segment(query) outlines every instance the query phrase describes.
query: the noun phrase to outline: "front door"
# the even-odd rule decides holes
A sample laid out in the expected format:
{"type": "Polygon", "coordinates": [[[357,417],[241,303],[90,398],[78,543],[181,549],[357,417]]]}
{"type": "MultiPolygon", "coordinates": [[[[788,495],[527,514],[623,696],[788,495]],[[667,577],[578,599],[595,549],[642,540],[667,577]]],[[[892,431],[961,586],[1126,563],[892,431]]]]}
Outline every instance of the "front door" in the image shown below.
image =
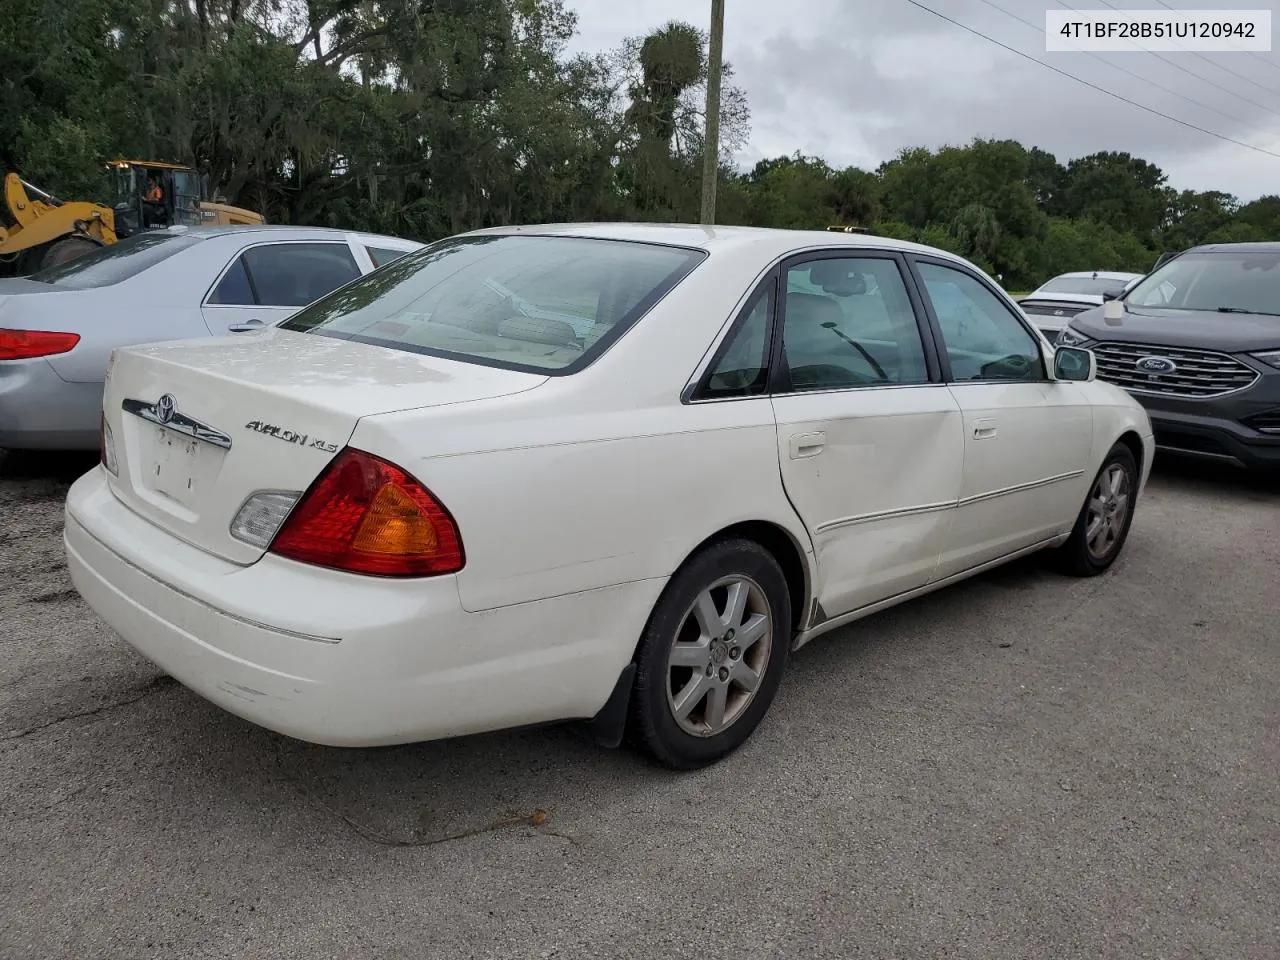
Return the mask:
{"type": "Polygon", "coordinates": [[[780,305],[781,341],[777,349],[773,388],[781,470],[786,492],[811,534],[817,557],[816,595],[826,617],[834,617],[927,584],[946,539],[960,487],[964,445],[959,402],[939,379],[936,363],[926,351],[923,329],[905,279],[905,263],[895,254],[857,251],[855,255],[847,249],[790,262],[784,270],[785,297],[780,305]]]}
{"type": "Polygon", "coordinates": [[[950,262],[912,258],[933,315],[950,384],[964,418],[964,471],[954,526],[936,572],[938,579],[1006,555],[1054,536],[1080,510],[1087,480],[1080,465],[1087,462],[1092,444],[1092,408],[1077,384],[1049,380],[1039,339],[1008,305],[974,272],[950,262]]]}

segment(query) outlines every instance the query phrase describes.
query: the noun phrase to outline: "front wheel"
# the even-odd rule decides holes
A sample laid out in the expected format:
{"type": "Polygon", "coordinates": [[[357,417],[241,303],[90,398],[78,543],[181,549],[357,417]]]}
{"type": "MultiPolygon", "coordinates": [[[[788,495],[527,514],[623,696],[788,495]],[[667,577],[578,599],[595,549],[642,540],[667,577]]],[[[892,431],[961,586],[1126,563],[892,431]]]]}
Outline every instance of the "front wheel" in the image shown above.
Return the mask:
{"type": "Polygon", "coordinates": [[[641,641],[632,705],[631,729],[640,746],[660,762],[675,769],[691,769],[707,765],[727,755],[748,739],[768,710],[780,684],[791,640],[790,598],[784,574],[773,556],[756,542],[737,538],[714,544],[695,556],[677,573],[660,598],[641,641]]]}
{"type": "Polygon", "coordinates": [[[1095,576],[1104,572],[1114,563],[1126,541],[1133,517],[1139,483],[1139,471],[1132,453],[1126,445],[1118,442],[1109,452],[1094,480],[1069,538],[1055,553],[1056,565],[1061,572],[1075,576],[1095,576]]]}

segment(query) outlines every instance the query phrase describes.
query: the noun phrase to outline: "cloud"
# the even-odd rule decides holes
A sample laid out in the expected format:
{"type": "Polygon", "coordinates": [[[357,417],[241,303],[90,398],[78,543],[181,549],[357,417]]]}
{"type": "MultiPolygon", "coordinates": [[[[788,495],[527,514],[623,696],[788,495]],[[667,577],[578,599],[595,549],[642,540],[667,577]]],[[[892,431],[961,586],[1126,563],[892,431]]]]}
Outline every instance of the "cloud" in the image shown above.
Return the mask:
{"type": "MultiPolygon", "coordinates": [[[[975,137],[1009,138],[1053,152],[1062,161],[1101,150],[1126,150],[1159,165],[1179,189],[1224,189],[1246,200],[1280,191],[1280,159],[1233,145],[1121,101],[1018,56],[901,0],[726,0],[725,53],[752,105],[752,135],[737,159],[746,166],[762,157],[800,152],[822,156],[832,164],[873,168],[906,147],[965,143],[975,137]]],[[[1280,154],[1280,53],[1098,53],[1045,53],[1043,23],[1046,6],[1068,6],[1088,12],[1081,0],[920,0],[954,20],[1074,76],[1174,118],[1280,154]]],[[[602,50],[675,18],[707,23],[710,0],[569,0],[579,17],[578,50],[602,50]]],[[[1239,0],[1179,0],[1171,4],[1197,9],[1240,9],[1239,0]]],[[[1125,0],[1123,8],[1156,7],[1152,0],[1125,0]]]]}

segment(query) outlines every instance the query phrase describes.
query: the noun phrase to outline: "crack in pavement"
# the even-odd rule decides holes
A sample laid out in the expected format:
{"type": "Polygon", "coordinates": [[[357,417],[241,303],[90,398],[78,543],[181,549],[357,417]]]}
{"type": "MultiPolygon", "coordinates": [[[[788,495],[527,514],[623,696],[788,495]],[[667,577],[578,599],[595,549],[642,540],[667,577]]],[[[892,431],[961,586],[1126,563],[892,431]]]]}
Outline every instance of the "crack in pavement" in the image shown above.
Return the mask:
{"type": "Polygon", "coordinates": [[[135,703],[160,690],[176,685],[176,681],[165,674],[159,674],[132,692],[129,696],[88,709],[64,715],[19,731],[0,736],[0,742],[14,741],[28,737],[52,727],[72,720],[95,716],[99,714],[135,703]]]}

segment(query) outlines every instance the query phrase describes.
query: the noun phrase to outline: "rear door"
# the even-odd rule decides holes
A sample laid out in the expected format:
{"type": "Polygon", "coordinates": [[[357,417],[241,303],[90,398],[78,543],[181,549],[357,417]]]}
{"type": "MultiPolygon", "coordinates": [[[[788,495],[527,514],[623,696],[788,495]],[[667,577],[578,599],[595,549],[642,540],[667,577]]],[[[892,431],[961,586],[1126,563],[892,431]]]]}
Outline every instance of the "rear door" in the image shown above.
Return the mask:
{"type": "Polygon", "coordinates": [[[952,261],[910,256],[938,337],[940,358],[964,418],[964,469],[955,521],[936,575],[944,577],[1034,544],[1056,533],[1079,510],[1083,495],[1083,470],[1092,448],[1092,410],[1086,396],[1077,384],[1049,380],[1040,341],[1023,318],[978,273],[952,261]]]}
{"type": "Polygon", "coordinates": [[[253,327],[273,325],[289,317],[300,308],[324,296],[363,273],[346,241],[280,241],[257,243],[238,252],[228,263],[207,294],[202,307],[204,318],[210,332],[217,335],[253,327]]]}
{"type": "Polygon", "coordinates": [[[940,369],[902,259],[894,253],[844,249],[797,258],[784,264],[780,321],[781,337],[776,337],[773,403],[778,431],[779,461],[787,494],[812,535],[819,571],[818,599],[825,615],[831,618],[928,583],[945,542],[960,486],[964,446],[959,403],[941,380],[940,369]]]}

